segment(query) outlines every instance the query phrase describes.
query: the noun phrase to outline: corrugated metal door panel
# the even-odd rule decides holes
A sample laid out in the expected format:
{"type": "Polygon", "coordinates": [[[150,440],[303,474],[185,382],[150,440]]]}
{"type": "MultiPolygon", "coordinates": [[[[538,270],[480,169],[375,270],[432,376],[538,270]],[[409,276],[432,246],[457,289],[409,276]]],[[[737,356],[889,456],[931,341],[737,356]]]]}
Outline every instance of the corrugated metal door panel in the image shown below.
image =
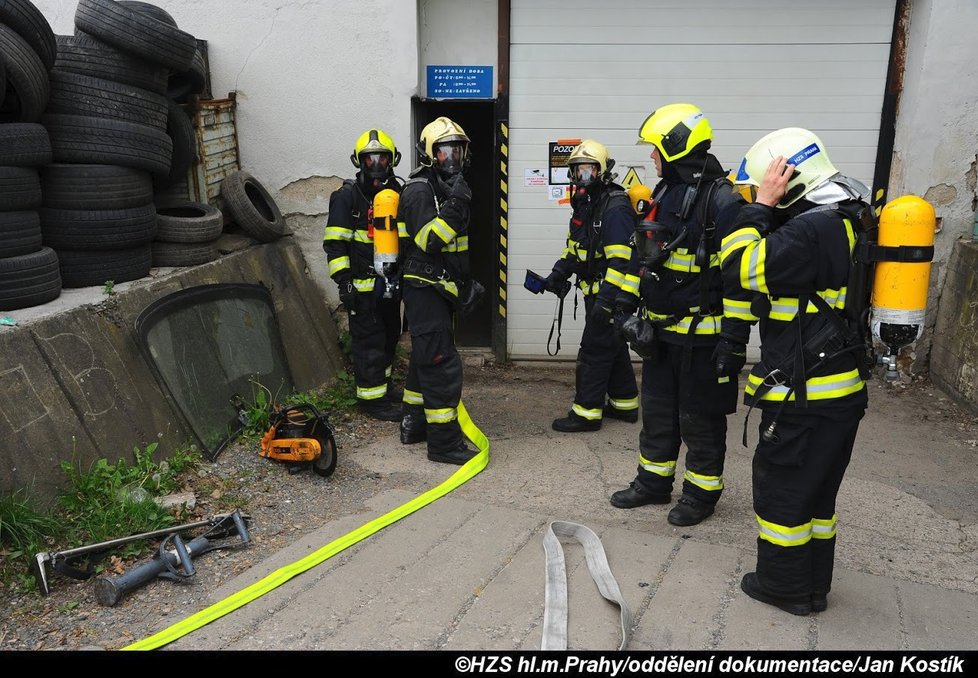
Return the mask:
{"type": "MultiPolygon", "coordinates": [[[[712,149],[724,167],[734,170],[748,147],[766,132],[785,126],[806,126],[820,134],[837,166],[868,183],[873,174],[895,0],[832,0],[816,5],[765,0],[731,3],[720,0],[611,0],[599,4],[577,0],[512,0],[510,67],[509,209],[507,330],[510,355],[515,358],[544,358],[555,304],[553,296],[534,296],[521,287],[526,267],[545,275],[563,250],[570,208],[548,199],[547,188],[523,186],[526,170],[548,169],[547,142],[569,138],[595,138],[609,147],[621,177],[634,165],[648,184],[656,182],[647,145],[635,145],[638,126],[657,105],[689,100],[705,110],[718,140],[712,149]]],[[[574,358],[584,322],[572,319],[573,298],[567,298],[561,358],[574,358]]]]}

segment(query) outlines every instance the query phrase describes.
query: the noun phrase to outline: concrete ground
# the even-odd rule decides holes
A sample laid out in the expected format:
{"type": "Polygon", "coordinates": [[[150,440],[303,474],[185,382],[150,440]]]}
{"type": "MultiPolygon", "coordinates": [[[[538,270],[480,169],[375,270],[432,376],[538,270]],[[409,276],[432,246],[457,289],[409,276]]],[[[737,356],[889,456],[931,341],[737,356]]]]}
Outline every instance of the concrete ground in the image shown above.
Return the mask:
{"type": "MultiPolygon", "coordinates": [[[[698,526],[677,529],[665,521],[669,505],[620,510],[608,504],[608,495],[630,482],[635,472],[639,425],[607,420],[599,433],[565,434],[551,431],[550,421],[566,412],[573,394],[573,369],[549,365],[479,366],[479,357],[468,359],[463,402],[491,443],[489,467],[454,492],[333,557],[240,609],[168,645],[168,649],[335,650],[539,649],[544,609],[545,560],[541,537],[551,520],[579,522],[598,533],[635,622],[628,650],[978,650],[978,501],[978,421],[924,381],[903,388],[872,382],[870,404],[838,502],[839,525],[835,583],[825,613],[799,618],[749,599],[738,587],[743,573],[754,569],[756,525],[751,507],[750,450],[741,446],[744,408],[730,418],[724,495],[714,516],[698,526]]],[[[401,482],[229,582],[210,597],[215,603],[446,480],[457,468],[428,462],[423,445],[401,446],[393,424],[389,434],[344,451],[344,459],[401,482]]],[[[590,579],[579,544],[565,541],[569,590],[569,649],[614,650],[620,642],[618,609],[601,598],[590,579]]],[[[756,443],[758,416],[754,413],[748,435],[756,443]]]]}

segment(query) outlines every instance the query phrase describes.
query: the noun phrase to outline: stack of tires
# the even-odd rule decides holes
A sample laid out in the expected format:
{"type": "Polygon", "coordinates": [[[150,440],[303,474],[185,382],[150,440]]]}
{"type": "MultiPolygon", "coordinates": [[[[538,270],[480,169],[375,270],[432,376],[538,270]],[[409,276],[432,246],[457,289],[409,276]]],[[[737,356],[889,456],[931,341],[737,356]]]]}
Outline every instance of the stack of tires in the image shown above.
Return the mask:
{"type": "Polygon", "coordinates": [[[43,246],[38,210],[42,203],[39,169],[51,162],[51,147],[46,129],[38,122],[48,102],[50,89],[48,73],[55,60],[55,37],[45,18],[29,0],[2,0],[0,4],[0,312],[38,305],[54,300],[60,295],[62,286],[57,255],[51,248],[43,246]]]}
{"type": "MultiPolygon", "coordinates": [[[[153,4],[120,0],[79,0],[75,16],[75,36],[57,36],[57,56],[50,75],[51,95],[42,121],[50,137],[53,163],[42,171],[43,207],[40,211],[43,240],[58,253],[63,286],[80,287],[128,281],[147,276],[152,265],[152,244],[157,232],[154,182],[169,182],[177,160],[170,131],[176,124],[189,129],[189,118],[166,96],[170,73],[183,73],[192,67],[197,49],[196,37],[179,29],[169,14],[153,4]]],[[[187,140],[180,151],[186,155],[187,140]]],[[[192,158],[183,165],[184,173],[192,158]]]]}

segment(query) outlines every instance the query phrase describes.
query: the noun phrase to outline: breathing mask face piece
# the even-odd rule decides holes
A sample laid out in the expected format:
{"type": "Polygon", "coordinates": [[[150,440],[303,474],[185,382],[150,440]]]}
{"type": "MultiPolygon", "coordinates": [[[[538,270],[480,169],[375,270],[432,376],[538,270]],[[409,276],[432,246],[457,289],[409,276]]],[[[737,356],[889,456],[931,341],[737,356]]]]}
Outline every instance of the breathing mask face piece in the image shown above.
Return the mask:
{"type": "Polygon", "coordinates": [[[434,164],[438,169],[446,178],[455,175],[462,171],[465,159],[466,144],[461,141],[453,141],[434,145],[433,149],[434,157],[434,164]]]}
{"type": "Polygon", "coordinates": [[[391,157],[389,153],[377,152],[368,152],[360,155],[360,162],[362,170],[368,179],[382,180],[387,177],[391,169],[391,157]]]}
{"type": "Polygon", "coordinates": [[[634,237],[635,243],[635,248],[640,265],[653,272],[660,270],[672,252],[685,235],[685,228],[677,236],[672,237],[671,229],[659,222],[653,221],[643,221],[636,228],[634,237]]]}
{"type": "Polygon", "coordinates": [[[571,181],[579,187],[586,188],[592,185],[598,180],[599,172],[599,165],[590,163],[576,163],[570,167],[568,174],[571,181]]]}

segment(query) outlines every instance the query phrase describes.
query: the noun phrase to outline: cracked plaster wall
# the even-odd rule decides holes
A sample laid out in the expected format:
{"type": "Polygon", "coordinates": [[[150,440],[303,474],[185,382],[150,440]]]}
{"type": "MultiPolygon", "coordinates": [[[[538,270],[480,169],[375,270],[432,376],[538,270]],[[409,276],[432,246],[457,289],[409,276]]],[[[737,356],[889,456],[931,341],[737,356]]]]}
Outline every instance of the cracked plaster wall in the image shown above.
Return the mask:
{"type": "Polygon", "coordinates": [[[978,70],[973,27],[978,24],[978,6],[970,0],[910,0],[911,6],[904,84],[898,107],[893,162],[888,193],[890,199],[906,194],[919,195],[933,204],[939,221],[928,301],[927,330],[910,357],[914,359],[913,371],[920,371],[927,366],[935,324],[941,312],[941,296],[945,286],[949,261],[956,242],[963,237],[970,239],[975,216],[976,194],[976,159],[978,155],[978,70]]]}

